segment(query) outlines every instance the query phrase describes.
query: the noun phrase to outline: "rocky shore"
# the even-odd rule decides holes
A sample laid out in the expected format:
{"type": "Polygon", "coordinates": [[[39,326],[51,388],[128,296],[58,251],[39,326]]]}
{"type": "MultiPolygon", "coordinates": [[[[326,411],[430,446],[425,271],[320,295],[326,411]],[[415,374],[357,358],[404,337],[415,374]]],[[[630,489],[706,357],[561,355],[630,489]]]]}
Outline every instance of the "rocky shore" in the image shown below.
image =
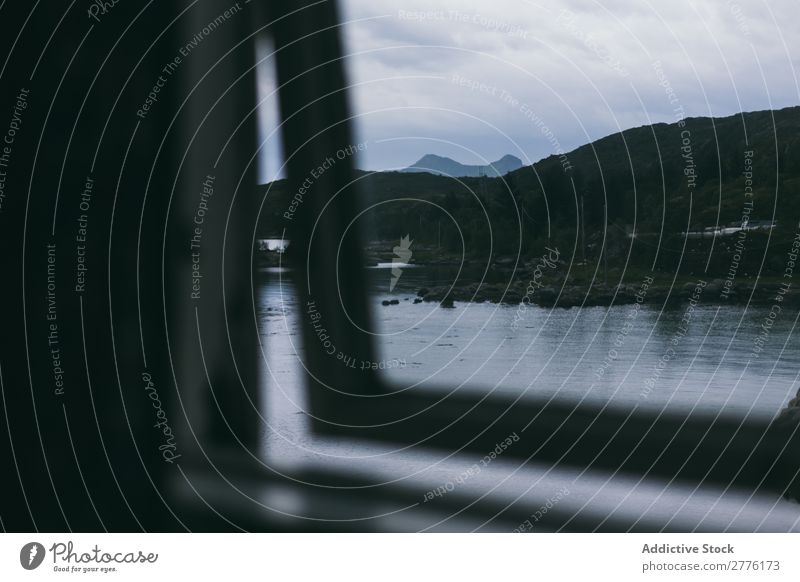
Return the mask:
{"type": "MultiPolygon", "coordinates": [[[[623,284],[616,286],[593,284],[590,289],[588,284],[561,283],[532,286],[526,281],[515,281],[510,284],[486,284],[472,283],[450,287],[446,286],[426,287],[419,289],[417,296],[426,302],[438,302],[448,307],[454,302],[490,302],[514,305],[524,302],[548,308],[554,307],[567,308],[579,306],[594,306],[623,305],[636,303],[651,304],[678,303],[688,301],[692,296],[700,280],[680,283],[671,287],[671,281],[658,282],[653,278],[644,277],[640,284],[623,284]]],[[[788,289],[781,294],[781,282],[759,282],[753,292],[753,281],[747,281],[727,287],[723,279],[707,280],[701,290],[699,302],[708,305],[743,304],[770,305],[776,303],[783,305],[800,306],[800,290],[788,289]]]]}

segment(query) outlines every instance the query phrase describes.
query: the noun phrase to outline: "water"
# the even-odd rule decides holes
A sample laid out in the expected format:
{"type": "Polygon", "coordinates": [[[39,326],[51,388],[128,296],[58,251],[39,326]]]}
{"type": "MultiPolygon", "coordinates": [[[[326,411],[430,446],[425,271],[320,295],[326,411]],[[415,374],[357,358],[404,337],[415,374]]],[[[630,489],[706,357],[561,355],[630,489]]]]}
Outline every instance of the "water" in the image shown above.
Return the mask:
{"type": "Polygon", "coordinates": [[[283,239],[258,239],[257,242],[259,251],[280,252],[284,252],[288,247],[290,241],[283,239]]]}
{"type": "Polygon", "coordinates": [[[627,408],[633,406],[654,410],[689,411],[742,416],[773,417],[796,392],[800,357],[800,335],[793,333],[796,312],[787,310],[770,320],[770,307],[703,306],[702,302],[689,310],[689,304],[664,309],[660,306],[623,306],[558,309],[490,304],[457,303],[454,310],[443,309],[434,303],[412,304],[413,293],[431,277],[426,268],[405,270],[393,293],[387,293],[388,272],[373,271],[374,296],[382,357],[406,359],[408,366],[403,369],[392,368],[388,373],[399,386],[407,389],[421,382],[441,384],[443,390],[457,389],[477,393],[489,390],[502,394],[581,400],[627,408]],[[381,299],[398,298],[400,305],[382,307],[381,299]],[[767,337],[761,326],[769,319],[771,323],[767,337]]]}
{"type": "MultiPolygon", "coordinates": [[[[762,327],[769,318],[769,307],[717,306],[701,302],[689,312],[685,304],[663,310],[658,306],[617,306],[550,310],[532,306],[522,309],[510,305],[457,303],[454,309],[444,309],[433,303],[412,303],[418,288],[433,281],[444,285],[455,275],[451,268],[406,267],[390,293],[391,264],[369,270],[381,359],[404,361],[406,366],[385,371],[396,389],[470,392],[591,402],[618,407],[728,415],[764,419],[774,417],[797,391],[800,366],[800,341],[795,331],[797,312],[786,309],[774,318],[766,336],[762,327]],[[381,306],[384,299],[399,299],[399,305],[381,306]]],[[[434,488],[455,478],[476,461],[473,455],[369,445],[345,439],[321,439],[310,434],[302,383],[297,307],[290,283],[291,272],[265,268],[258,276],[258,315],[264,343],[267,428],[264,437],[264,453],[269,462],[286,469],[312,464],[343,468],[354,475],[381,477],[388,482],[409,481],[421,488],[434,488]]],[[[602,511],[602,515],[657,516],[688,528],[798,530],[799,506],[768,498],[750,498],[729,492],[692,490],[672,484],[639,483],[629,478],[528,465],[501,458],[461,487],[464,493],[542,499],[567,486],[572,494],[561,503],[577,512],[602,511]]],[[[447,527],[433,521],[425,527],[447,527]]]]}

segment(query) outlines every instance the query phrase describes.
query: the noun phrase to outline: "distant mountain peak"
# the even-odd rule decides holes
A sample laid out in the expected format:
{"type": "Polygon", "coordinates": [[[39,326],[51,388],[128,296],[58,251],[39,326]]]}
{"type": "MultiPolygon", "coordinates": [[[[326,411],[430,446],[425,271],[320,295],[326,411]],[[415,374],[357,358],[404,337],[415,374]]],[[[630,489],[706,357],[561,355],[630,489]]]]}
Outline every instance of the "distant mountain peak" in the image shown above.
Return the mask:
{"type": "Polygon", "coordinates": [[[414,164],[400,171],[408,173],[422,172],[453,177],[477,177],[481,176],[496,177],[502,176],[523,166],[522,160],[508,153],[498,160],[487,165],[466,165],[446,157],[433,154],[426,154],[414,164]]]}
{"type": "Polygon", "coordinates": [[[446,160],[451,162],[455,162],[452,159],[441,156],[434,154],[426,154],[413,165],[419,165],[422,163],[437,163],[441,161],[446,160]]]}

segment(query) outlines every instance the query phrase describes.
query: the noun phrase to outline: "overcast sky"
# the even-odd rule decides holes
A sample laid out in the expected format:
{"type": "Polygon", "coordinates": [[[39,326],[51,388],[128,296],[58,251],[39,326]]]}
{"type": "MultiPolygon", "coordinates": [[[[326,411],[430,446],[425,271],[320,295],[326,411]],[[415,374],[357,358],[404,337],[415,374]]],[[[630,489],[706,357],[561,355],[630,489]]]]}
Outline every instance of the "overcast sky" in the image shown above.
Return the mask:
{"type": "MultiPolygon", "coordinates": [[[[800,86],[796,69],[800,55],[799,1],[795,0],[748,1],[628,0],[537,2],[522,0],[401,0],[352,0],[343,2],[343,33],[358,141],[367,143],[356,164],[362,168],[379,170],[406,167],[428,152],[471,164],[487,163],[510,153],[530,164],[563,148],[564,152],[614,132],[651,123],[676,121],[678,116],[724,116],[746,111],[792,106],[800,103],[800,86]]],[[[274,137],[269,138],[262,161],[262,179],[274,177],[282,162],[274,137]]],[[[263,133],[268,136],[276,124],[274,101],[267,99],[261,109],[263,133]]],[[[267,60],[260,90],[266,96],[272,88],[267,60]]]]}

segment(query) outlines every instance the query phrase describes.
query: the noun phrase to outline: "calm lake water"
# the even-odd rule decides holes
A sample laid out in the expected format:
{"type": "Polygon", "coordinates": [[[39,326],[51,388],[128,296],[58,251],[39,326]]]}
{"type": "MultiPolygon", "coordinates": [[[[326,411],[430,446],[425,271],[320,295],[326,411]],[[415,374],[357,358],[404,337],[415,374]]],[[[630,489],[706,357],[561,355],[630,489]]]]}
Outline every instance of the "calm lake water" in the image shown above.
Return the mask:
{"type": "MultiPolygon", "coordinates": [[[[623,306],[562,309],[457,302],[454,309],[444,309],[433,303],[412,303],[417,290],[424,285],[449,283],[453,273],[448,268],[406,267],[390,293],[391,268],[370,269],[381,359],[405,361],[405,366],[386,371],[397,387],[415,389],[424,380],[428,390],[457,390],[608,403],[612,406],[766,418],[774,417],[797,392],[800,367],[800,339],[795,331],[797,312],[786,310],[771,318],[769,307],[716,306],[716,296],[689,309],[687,304],[662,310],[659,306],[623,306]],[[381,306],[384,299],[399,299],[398,305],[381,306]]],[[[408,481],[436,488],[476,462],[472,455],[367,445],[353,441],[314,438],[309,431],[302,381],[297,310],[289,272],[266,268],[259,273],[257,314],[262,332],[266,394],[264,452],[270,463],[287,468],[310,464],[334,465],[356,475],[378,475],[389,481],[408,481]]],[[[567,486],[572,494],[561,503],[577,512],[659,516],[689,529],[800,530],[800,510],[796,504],[726,492],[693,491],[677,485],[644,483],[618,476],[571,472],[501,458],[462,488],[478,496],[490,491],[502,497],[546,496],[567,486]]],[[[459,529],[465,526],[436,522],[430,527],[459,529]]],[[[471,524],[478,529],[492,524],[471,524]]]]}

